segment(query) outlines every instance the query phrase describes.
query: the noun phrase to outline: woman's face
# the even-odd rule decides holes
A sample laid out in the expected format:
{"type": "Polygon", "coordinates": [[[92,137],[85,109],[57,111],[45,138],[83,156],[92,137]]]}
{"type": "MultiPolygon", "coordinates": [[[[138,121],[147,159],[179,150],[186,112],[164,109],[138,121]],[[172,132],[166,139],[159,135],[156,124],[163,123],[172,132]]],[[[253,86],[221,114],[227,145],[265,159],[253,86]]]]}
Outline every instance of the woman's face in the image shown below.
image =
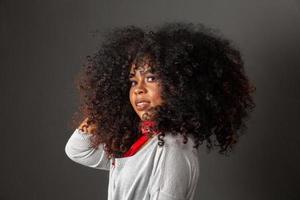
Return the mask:
{"type": "Polygon", "coordinates": [[[133,108],[140,118],[142,120],[152,120],[154,116],[153,110],[151,108],[162,104],[161,91],[161,83],[157,75],[150,72],[151,67],[147,64],[141,67],[136,68],[134,64],[131,66],[129,78],[131,83],[131,86],[129,94],[130,101],[133,108]]]}

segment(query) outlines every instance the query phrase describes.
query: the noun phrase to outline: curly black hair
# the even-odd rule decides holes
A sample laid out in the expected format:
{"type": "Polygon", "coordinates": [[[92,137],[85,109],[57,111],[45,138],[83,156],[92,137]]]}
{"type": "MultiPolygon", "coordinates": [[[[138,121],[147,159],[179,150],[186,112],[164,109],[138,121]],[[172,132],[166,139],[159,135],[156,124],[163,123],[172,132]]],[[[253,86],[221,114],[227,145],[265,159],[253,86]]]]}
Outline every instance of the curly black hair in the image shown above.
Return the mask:
{"type": "Polygon", "coordinates": [[[100,47],[94,55],[87,57],[87,62],[82,69],[78,82],[78,86],[81,96],[81,102],[79,110],[83,117],[88,117],[88,124],[96,124],[97,128],[91,141],[95,149],[101,143],[105,144],[105,150],[109,158],[122,156],[138,138],[140,134],[139,126],[140,119],[131,106],[128,96],[131,85],[129,81],[129,71],[132,64],[141,65],[145,57],[150,58],[153,68],[162,81],[162,98],[166,103],[162,106],[155,107],[157,114],[156,122],[161,133],[159,137],[163,142],[163,136],[167,134],[177,135],[181,133],[186,143],[189,136],[194,137],[195,149],[205,141],[208,149],[219,146],[219,152],[223,154],[229,152],[237,141],[242,132],[246,127],[245,122],[255,105],[252,95],[256,88],[249,80],[245,74],[244,65],[239,51],[233,46],[229,40],[225,39],[214,31],[201,24],[183,23],[166,23],[160,26],[143,28],[134,26],[127,26],[113,29],[106,34],[100,47]]]}

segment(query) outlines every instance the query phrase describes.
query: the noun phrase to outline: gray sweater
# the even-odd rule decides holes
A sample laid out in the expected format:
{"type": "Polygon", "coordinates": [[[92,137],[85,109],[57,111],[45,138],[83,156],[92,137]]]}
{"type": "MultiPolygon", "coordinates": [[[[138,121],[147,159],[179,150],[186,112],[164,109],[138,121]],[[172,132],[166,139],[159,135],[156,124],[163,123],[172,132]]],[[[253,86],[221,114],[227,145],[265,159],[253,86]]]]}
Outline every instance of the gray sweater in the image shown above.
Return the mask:
{"type": "Polygon", "coordinates": [[[190,137],[187,144],[183,144],[183,137],[179,135],[175,136],[167,135],[163,138],[165,142],[163,147],[158,146],[158,139],[157,135],[153,137],[134,155],[130,157],[118,158],[115,159],[115,166],[112,165],[112,160],[108,160],[105,155],[102,143],[97,150],[91,147],[89,139],[92,135],[76,129],[69,139],[65,147],[65,152],[70,159],[76,162],[86,166],[98,169],[109,170],[108,200],[193,200],[198,181],[199,171],[199,154],[198,150],[192,147],[194,143],[190,137]]]}

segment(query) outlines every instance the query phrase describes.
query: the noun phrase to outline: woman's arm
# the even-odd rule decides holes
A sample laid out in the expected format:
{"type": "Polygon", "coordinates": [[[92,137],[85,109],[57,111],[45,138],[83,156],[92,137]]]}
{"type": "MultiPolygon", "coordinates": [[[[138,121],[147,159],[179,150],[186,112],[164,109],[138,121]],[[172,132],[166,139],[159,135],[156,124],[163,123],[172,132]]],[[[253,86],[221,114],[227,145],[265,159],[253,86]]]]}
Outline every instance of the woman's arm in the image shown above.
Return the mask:
{"type": "Polygon", "coordinates": [[[94,149],[91,145],[91,141],[90,140],[94,133],[95,133],[96,127],[95,125],[88,125],[87,123],[87,119],[85,119],[81,124],[73,133],[69,139],[65,147],[65,152],[68,157],[75,162],[81,164],[85,166],[99,169],[108,170],[110,169],[110,162],[107,158],[104,150],[103,149],[103,144],[99,145],[98,149],[94,149]]]}

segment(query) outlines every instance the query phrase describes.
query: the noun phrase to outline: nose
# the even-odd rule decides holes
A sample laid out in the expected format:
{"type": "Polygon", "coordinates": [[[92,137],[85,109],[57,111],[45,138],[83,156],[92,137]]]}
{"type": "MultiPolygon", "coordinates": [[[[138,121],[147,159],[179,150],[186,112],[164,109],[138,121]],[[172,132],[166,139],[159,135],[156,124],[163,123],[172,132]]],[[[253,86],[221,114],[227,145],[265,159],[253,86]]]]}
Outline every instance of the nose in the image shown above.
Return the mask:
{"type": "Polygon", "coordinates": [[[135,94],[141,94],[146,92],[146,88],[141,84],[136,85],[136,88],[134,90],[135,94]]]}

